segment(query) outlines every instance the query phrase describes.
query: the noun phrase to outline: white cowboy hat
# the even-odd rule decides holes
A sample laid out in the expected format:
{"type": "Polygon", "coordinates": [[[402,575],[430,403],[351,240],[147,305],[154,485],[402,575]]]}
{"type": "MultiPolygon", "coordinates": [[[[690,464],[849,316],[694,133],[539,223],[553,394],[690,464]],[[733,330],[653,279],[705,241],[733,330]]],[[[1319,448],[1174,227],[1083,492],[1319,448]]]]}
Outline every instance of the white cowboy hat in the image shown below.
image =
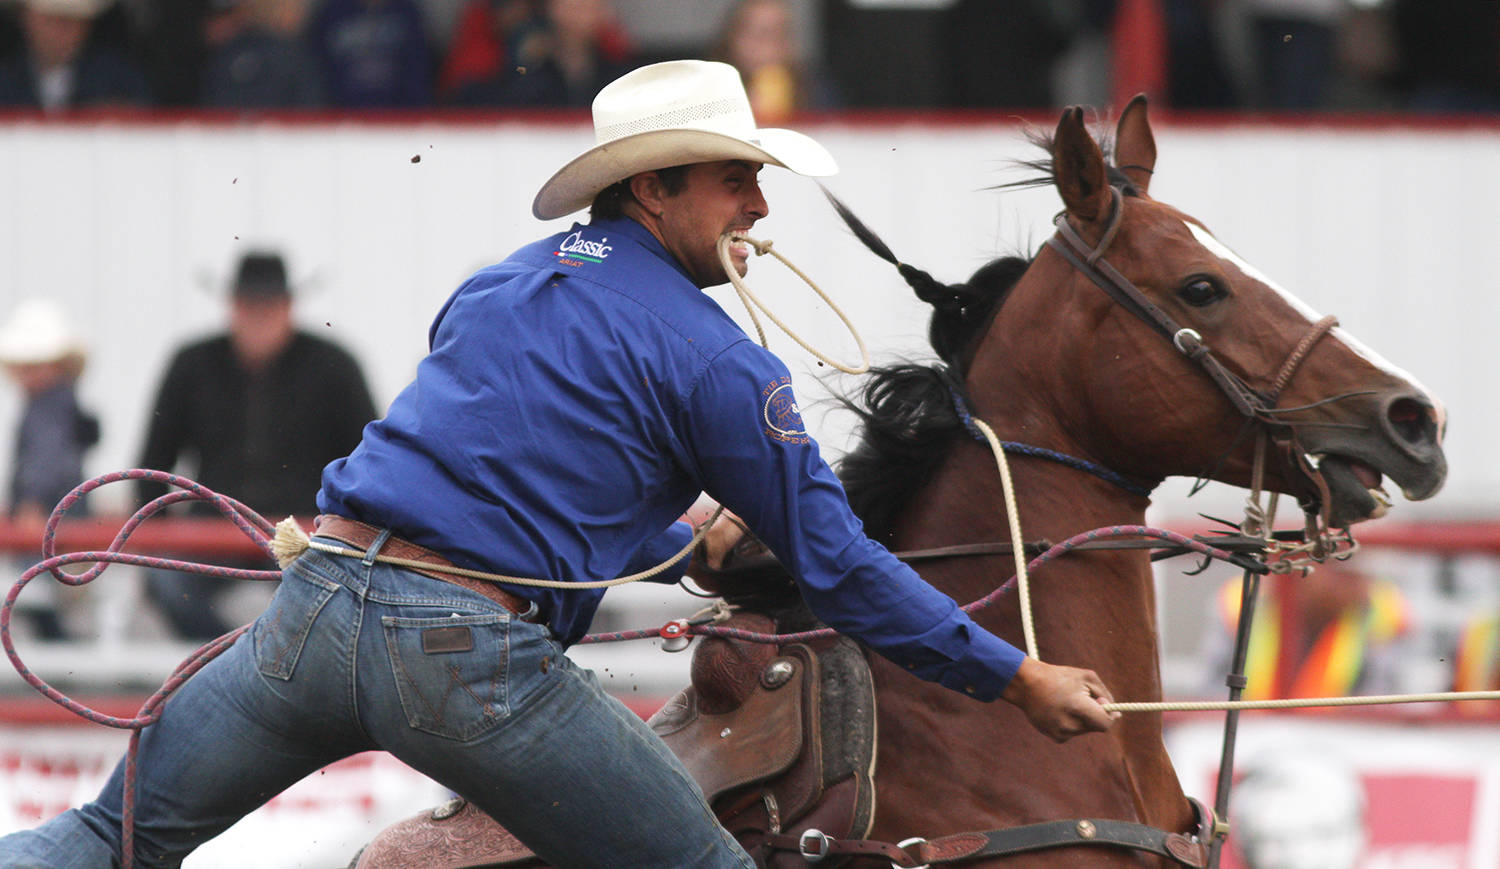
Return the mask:
{"type": "Polygon", "coordinates": [[[82,342],[69,326],[66,314],[60,306],[48,300],[33,297],[19,302],[6,322],[0,326],[0,364],[35,364],[59,361],[72,356],[82,356],[84,352],[82,342]]]}
{"type": "Polygon", "coordinates": [[[838,172],[834,159],[821,145],[803,134],[776,128],[757,128],[738,70],[728,64],[691,59],[646,65],[606,85],[593,100],[592,111],[597,144],[555,173],[540,189],[533,204],[533,215],[543,220],[561,217],[589,206],[601,190],[634,174],[684,164],[735,159],[778,165],[805,176],[828,176],[838,172]]]}

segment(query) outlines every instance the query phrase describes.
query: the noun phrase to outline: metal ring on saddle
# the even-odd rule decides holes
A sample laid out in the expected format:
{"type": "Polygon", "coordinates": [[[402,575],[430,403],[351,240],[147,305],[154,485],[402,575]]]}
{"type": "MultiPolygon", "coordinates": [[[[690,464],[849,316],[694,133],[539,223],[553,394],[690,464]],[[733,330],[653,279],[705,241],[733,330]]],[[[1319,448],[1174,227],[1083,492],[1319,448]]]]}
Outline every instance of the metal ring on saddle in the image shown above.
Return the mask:
{"type": "MultiPolygon", "coordinates": [[[[910,846],[916,845],[927,844],[928,840],[922,837],[912,837],[897,843],[897,847],[903,850],[910,846]]],[[[891,865],[894,869],[929,869],[930,864],[925,863],[914,867],[903,867],[892,860],[891,865]]]]}

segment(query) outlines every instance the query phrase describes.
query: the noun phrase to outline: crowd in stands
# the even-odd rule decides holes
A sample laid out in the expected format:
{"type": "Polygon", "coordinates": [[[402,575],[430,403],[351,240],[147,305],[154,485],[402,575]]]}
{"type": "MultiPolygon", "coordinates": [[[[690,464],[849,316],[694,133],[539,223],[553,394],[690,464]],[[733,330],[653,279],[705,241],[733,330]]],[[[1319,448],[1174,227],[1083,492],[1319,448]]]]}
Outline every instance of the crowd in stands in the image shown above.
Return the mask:
{"type": "Polygon", "coordinates": [[[1197,110],[1388,110],[1480,112],[1500,110],[1500,4],[1486,0],[967,0],[868,3],[857,0],[663,0],[618,4],[612,0],[0,0],[0,107],[53,111],[95,106],[187,109],[364,111],[389,109],[587,107],[600,86],[641,63],[677,57],[721,58],[740,67],[762,119],[837,108],[1043,109],[1075,101],[1103,105],[1144,90],[1160,105],[1197,110]],[[700,18],[692,44],[645,44],[646,17],[668,13],[700,18]],[[449,17],[431,14],[442,1],[457,4],[449,17]]]}

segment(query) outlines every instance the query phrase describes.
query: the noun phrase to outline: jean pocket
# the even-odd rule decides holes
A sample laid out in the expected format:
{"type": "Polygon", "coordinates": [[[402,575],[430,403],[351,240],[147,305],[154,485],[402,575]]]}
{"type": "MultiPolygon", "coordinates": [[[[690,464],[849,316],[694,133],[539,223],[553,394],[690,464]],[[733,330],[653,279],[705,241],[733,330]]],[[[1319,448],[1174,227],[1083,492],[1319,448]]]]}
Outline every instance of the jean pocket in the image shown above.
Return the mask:
{"type": "Polygon", "coordinates": [[[389,656],[400,700],[409,725],[416,730],[459,741],[472,739],[503,721],[509,713],[508,673],[510,650],[508,614],[486,614],[425,618],[387,616],[382,619],[389,656]]]}
{"type": "Polygon", "coordinates": [[[339,588],[338,583],[301,571],[294,567],[286,572],[269,606],[255,622],[251,631],[257,665],[261,674],[283,680],[290,680],[313,624],[324,606],[339,588]]]}

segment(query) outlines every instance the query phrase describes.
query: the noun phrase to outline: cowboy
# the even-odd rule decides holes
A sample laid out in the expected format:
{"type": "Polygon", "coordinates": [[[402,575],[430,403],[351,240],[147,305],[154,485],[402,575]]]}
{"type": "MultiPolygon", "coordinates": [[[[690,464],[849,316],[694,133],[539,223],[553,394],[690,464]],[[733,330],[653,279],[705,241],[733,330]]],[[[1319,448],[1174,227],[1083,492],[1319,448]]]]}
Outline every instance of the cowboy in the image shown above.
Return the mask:
{"type": "MultiPolygon", "coordinates": [[[[580,585],[641,571],[686,548],[693,530],[678,519],[702,491],[733,510],[791,568],[812,608],[825,622],[969,698],[1013,701],[1042,732],[1059,740],[1110,726],[1109,693],[1092,672],[1040,663],[989,633],[861,532],[838,483],[800,421],[785,365],[746,336],[701,288],[727,281],[715,249],[721,233],[747,230],[769,211],[756,175],[767,162],[806,175],[832,175],[835,162],[821,146],[794,131],[756,128],[739,75],[724,63],[677,61],[642,67],[604,87],[593,104],[597,144],[545,182],[532,205],[536,217],[553,220],[592,205],[592,219],[528,246],[470,277],[439,311],[415,379],[351,454],[325,468],[314,543],[353,554],[310,549],[288,565],[272,605],[237,645],[190,680],[142,738],[135,821],[143,853],[169,864],[294,781],[347,754],[386,749],[489,813],[548,863],[562,867],[752,867],[752,859],[715,820],[697,786],[651,730],[562,653],[584,633],[604,590],[580,585]],[[450,566],[561,585],[492,582],[444,571],[450,566]]],[[[3,865],[100,866],[113,859],[121,804],[118,772],[97,801],[0,846],[3,865]],[[69,848],[36,864],[11,862],[62,840],[69,848]]],[[[744,273],[748,250],[730,246],[733,267],[744,273]]],[[[656,577],[671,582],[683,574],[680,564],[656,577]]]]}
{"type": "MultiPolygon", "coordinates": [[[[227,293],[227,325],[223,330],[188,341],[174,351],[156,390],[137,467],[182,472],[214,491],[229,493],[252,509],[271,517],[314,515],[315,482],[324,466],[357,446],[363,426],[377,415],[360,363],[344,346],[316,330],[298,327],[293,289],[284,257],[275,250],[242,251],[227,293]]],[[[152,567],[146,572],[145,591],[175,637],[200,643],[223,635],[236,626],[221,610],[226,584],[221,578],[152,567]]],[[[167,493],[166,485],[141,480],[137,484],[137,506],[167,493]]],[[[195,502],[187,512],[211,517],[217,511],[205,502],[195,502]]],[[[259,562],[233,565],[251,569],[263,566],[259,562]]]]}

